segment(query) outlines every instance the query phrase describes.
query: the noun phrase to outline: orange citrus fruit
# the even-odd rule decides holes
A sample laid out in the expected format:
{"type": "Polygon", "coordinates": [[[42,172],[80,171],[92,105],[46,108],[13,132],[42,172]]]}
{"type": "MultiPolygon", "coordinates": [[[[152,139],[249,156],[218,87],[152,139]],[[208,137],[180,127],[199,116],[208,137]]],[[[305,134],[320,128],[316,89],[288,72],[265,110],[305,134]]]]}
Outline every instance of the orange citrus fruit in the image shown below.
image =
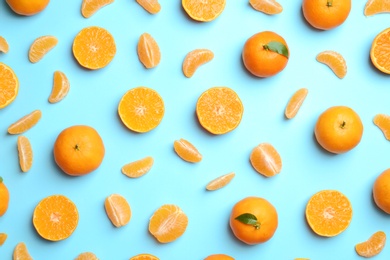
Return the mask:
{"type": "Polygon", "coordinates": [[[23,242],[19,242],[15,247],[13,253],[13,260],[33,260],[33,259],[28,251],[26,244],[23,242]]]}
{"type": "Polygon", "coordinates": [[[204,260],[234,260],[234,258],[225,254],[215,254],[207,256],[204,260]]]}
{"type": "Polygon", "coordinates": [[[198,99],[196,106],[196,112],[199,122],[203,128],[213,134],[225,134],[237,128],[241,121],[243,115],[244,109],[242,102],[237,94],[233,89],[226,87],[213,87],[203,92],[198,99]]]}
{"type": "Polygon", "coordinates": [[[306,88],[300,88],[302,89],[298,89],[289,100],[285,109],[285,116],[287,119],[291,119],[295,117],[303,103],[308,93],[308,89],[306,88]]]}
{"type": "Polygon", "coordinates": [[[234,172],[230,172],[232,173],[225,174],[216,178],[209,182],[206,186],[206,190],[212,191],[220,189],[224,187],[231,182],[231,180],[235,177],[235,173],[234,172]]]}
{"type": "Polygon", "coordinates": [[[64,129],[58,136],[54,144],[54,159],[58,166],[66,173],[73,176],[79,176],[87,174],[97,169],[102,162],[105,154],[105,149],[103,141],[98,132],[92,127],[84,125],[76,125],[64,129]]]}
{"type": "Polygon", "coordinates": [[[230,218],[230,226],[236,238],[247,244],[252,245],[263,243],[272,238],[278,226],[278,215],[274,206],[267,200],[263,198],[251,196],[252,197],[247,197],[237,202],[232,208],[230,218]]]}
{"type": "Polygon", "coordinates": [[[148,156],[146,157],[129,163],[123,166],[121,170],[123,174],[131,178],[137,178],[142,176],[149,172],[153,166],[154,160],[152,157],[148,156]]]}
{"type": "Polygon", "coordinates": [[[282,161],[281,157],[275,148],[271,144],[267,143],[261,143],[253,149],[250,155],[250,161],[254,169],[259,173],[266,177],[271,177],[281,172],[282,166],[282,161]]]}
{"type": "Polygon", "coordinates": [[[48,100],[49,100],[50,103],[56,103],[62,100],[68,93],[70,88],[70,84],[68,79],[64,73],[60,71],[55,71],[54,73],[52,90],[48,100]]]}
{"type": "Polygon", "coordinates": [[[147,33],[143,33],[140,37],[138,42],[137,49],[138,56],[141,63],[148,69],[156,67],[160,62],[161,58],[161,54],[160,49],[157,43],[153,37],[149,34],[147,33]]]}
{"type": "Polygon", "coordinates": [[[3,179],[4,178],[0,177],[0,217],[4,215],[8,209],[10,196],[9,191],[6,185],[4,184],[3,179]]]}
{"type": "Polygon", "coordinates": [[[131,257],[130,260],[159,260],[159,258],[153,255],[149,254],[138,254],[138,255],[131,257]]]}
{"type": "Polygon", "coordinates": [[[105,203],[104,204],[107,215],[110,220],[115,227],[120,227],[124,226],[128,224],[131,218],[131,210],[130,206],[127,201],[124,197],[118,194],[112,194],[105,199],[105,203]]]}
{"type": "Polygon", "coordinates": [[[30,142],[28,138],[24,136],[19,136],[17,140],[17,144],[19,159],[19,164],[22,171],[23,172],[28,172],[32,166],[33,162],[33,151],[30,142]]]}
{"type": "Polygon", "coordinates": [[[202,160],[202,156],[198,150],[193,144],[188,141],[184,139],[179,139],[181,140],[175,140],[174,143],[174,149],[178,156],[184,160],[188,162],[195,163],[199,162],[202,160]]]}
{"type": "Polygon", "coordinates": [[[388,214],[390,214],[390,197],[388,196],[390,193],[390,169],[386,169],[388,170],[383,171],[376,179],[373,186],[373,197],[376,204],[379,208],[388,214]]]}
{"type": "Polygon", "coordinates": [[[0,62],[0,109],[1,109],[7,106],[14,101],[18,93],[19,87],[19,82],[17,77],[13,70],[10,67],[5,64],[0,62]]]}
{"type": "Polygon", "coordinates": [[[74,259],[77,260],[99,260],[95,254],[91,252],[85,252],[80,254],[74,259]]]}
{"type": "Polygon", "coordinates": [[[382,132],[387,140],[390,140],[390,116],[385,114],[378,114],[374,116],[373,122],[382,132]]]}
{"type": "Polygon", "coordinates": [[[305,210],[306,219],[313,232],[321,236],[328,237],[332,237],[337,235],[343,232],[349,225],[352,219],[353,212],[352,211],[352,207],[350,202],[346,196],[340,192],[335,190],[322,190],[313,195],[309,200],[306,206],[306,212],[305,210]]]}
{"type": "Polygon", "coordinates": [[[39,62],[43,57],[57,45],[58,41],[58,39],[54,36],[48,35],[46,36],[41,36],[34,40],[30,47],[28,55],[30,62],[35,63],[39,62]]]}
{"type": "Polygon", "coordinates": [[[151,14],[156,14],[161,10],[161,6],[158,1],[159,0],[136,0],[137,3],[141,6],[148,12],[151,14]]]}
{"type": "Polygon", "coordinates": [[[2,246],[5,242],[8,236],[6,233],[0,233],[0,246],[2,246]]]}
{"type": "Polygon", "coordinates": [[[289,56],[289,49],[285,39],[281,36],[273,32],[269,31],[265,31],[254,34],[245,42],[242,53],[242,59],[245,66],[248,71],[254,75],[258,77],[270,77],[275,75],[282,71],[286,66],[288,62],[289,56]]]}
{"type": "Polygon", "coordinates": [[[272,15],[281,13],[283,10],[283,9],[282,5],[278,2],[274,0],[249,0],[250,5],[256,10],[262,12],[266,14],[272,15]]]}
{"type": "Polygon", "coordinates": [[[46,8],[50,1],[51,0],[6,0],[6,1],[12,10],[19,15],[30,16],[37,14],[41,12],[46,8]]]}
{"type": "Polygon", "coordinates": [[[326,65],[333,71],[335,75],[341,79],[344,78],[347,73],[347,65],[345,60],[341,54],[334,51],[323,51],[316,56],[317,61],[326,65]]]}
{"type": "Polygon", "coordinates": [[[103,28],[94,26],[84,28],[78,33],[74,39],[72,48],[74,56],[81,66],[93,70],[100,69],[105,67],[111,62],[114,57],[116,53],[116,46],[115,41],[113,37],[110,32],[103,28]]]}
{"type": "Polygon", "coordinates": [[[312,26],[318,29],[323,30],[329,30],[339,26],[346,20],[349,15],[351,8],[351,0],[303,0],[302,4],[302,8],[303,14],[307,22],[312,26]]]}
{"type": "Polygon", "coordinates": [[[188,219],[187,215],[183,212],[181,208],[176,205],[172,204],[163,205],[155,211],[149,221],[149,232],[161,243],[168,243],[173,241],[177,239],[183,235],[187,227],[188,223],[188,219]]]}
{"type": "Polygon", "coordinates": [[[42,114],[40,110],[35,110],[30,113],[26,115],[19,119],[8,127],[8,130],[7,130],[9,134],[20,134],[25,132],[30,129],[38,123],[41,118],[42,114]]]}
{"type": "Polygon", "coordinates": [[[380,32],[374,39],[371,46],[370,55],[371,60],[373,64],[376,68],[384,73],[389,74],[390,74],[390,60],[389,60],[387,55],[386,55],[390,50],[390,27],[380,32]]]}
{"type": "Polygon", "coordinates": [[[75,230],[78,224],[79,216],[78,211],[76,206],[70,199],[63,195],[51,195],[41,200],[37,205],[33,213],[33,224],[38,234],[43,238],[47,240],[54,241],[58,241],[63,240],[69,237],[75,230]]]}
{"type": "Polygon", "coordinates": [[[136,87],[126,92],[121,99],[118,106],[118,113],[123,124],[128,128],[133,131],[141,133],[147,132],[152,130],[158,126],[161,122],[164,115],[165,110],[164,103],[162,97],[158,93],[158,92],[150,88],[144,87],[136,87]]]}
{"type": "Polygon", "coordinates": [[[329,108],[320,115],[316,123],[314,133],[315,131],[315,136],[319,144],[326,150],[332,153],[338,154],[348,152],[360,143],[363,133],[363,124],[358,114],[350,108],[345,106],[334,106],[329,108]]]}
{"type": "Polygon", "coordinates": [[[389,1],[377,0],[367,0],[366,4],[364,8],[364,15],[366,16],[370,16],[375,15],[381,13],[389,13],[390,11],[390,3],[389,1]]]}
{"type": "Polygon", "coordinates": [[[7,41],[4,37],[0,36],[0,52],[7,53],[9,50],[9,45],[7,41]]]}
{"type": "Polygon", "coordinates": [[[187,54],[183,62],[182,67],[183,72],[185,76],[189,78],[192,77],[199,67],[204,64],[210,61],[214,58],[214,56],[213,52],[207,49],[195,49],[187,54]]]}
{"type": "Polygon", "coordinates": [[[378,255],[383,249],[385,245],[386,239],[386,234],[382,231],[377,231],[367,240],[363,242],[356,244],[355,249],[358,255],[368,258],[371,257],[378,255]]]}
{"type": "Polygon", "coordinates": [[[88,18],[95,14],[98,11],[105,6],[110,4],[114,2],[114,0],[83,0],[81,8],[81,12],[83,16],[83,17],[88,18]]]}
{"type": "Polygon", "coordinates": [[[198,21],[205,22],[209,22],[214,20],[222,13],[224,9],[226,4],[226,0],[182,0],[182,6],[185,11],[193,20],[198,21]]]}

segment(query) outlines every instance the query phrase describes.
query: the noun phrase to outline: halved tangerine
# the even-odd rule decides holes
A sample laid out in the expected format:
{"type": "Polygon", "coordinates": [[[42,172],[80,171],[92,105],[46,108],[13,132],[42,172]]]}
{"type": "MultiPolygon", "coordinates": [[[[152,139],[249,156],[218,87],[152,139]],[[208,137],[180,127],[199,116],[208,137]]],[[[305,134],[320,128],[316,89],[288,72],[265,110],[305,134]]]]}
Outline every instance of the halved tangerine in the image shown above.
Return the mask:
{"type": "Polygon", "coordinates": [[[208,22],[214,20],[222,13],[224,9],[226,4],[226,0],[182,0],[182,6],[188,15],[193,19],[197,21],[208,22]]]}
{"type": "Polygon", "coordinates": [[[390,74],[390,60],[387,54],[388,53],[390,52],[390,27],[380,32],[374,39],[371,46],[370,55],[371,60],[373,64],[376,68],[384,73],[389,74],[390,74]]]}
{"type": "Polygon", "coordinates": [[[130,260],[159,260],[159,258],[153,255],[149,254],[138,254],[138,255],[131,257],[130,260]]]}
{"type": "Polygon", "coordinates": [[[9,66],[5,64],[0,62],[0,109],[1,109],[7,106],[14,101],[18,93],[19,89],[19,82],[17,77],[13,70],[9,66]]]}
{"type": "Polygon", "coordinates": [[[329,51],[324,51],[319,53],[316,57],[317,61],[326,65],[333,71],[335,75],[341,79],[345,77],[347,73],[347,66],[346,62],[344,58],[340,53],[333,51],[327,50],[329,51]]]}

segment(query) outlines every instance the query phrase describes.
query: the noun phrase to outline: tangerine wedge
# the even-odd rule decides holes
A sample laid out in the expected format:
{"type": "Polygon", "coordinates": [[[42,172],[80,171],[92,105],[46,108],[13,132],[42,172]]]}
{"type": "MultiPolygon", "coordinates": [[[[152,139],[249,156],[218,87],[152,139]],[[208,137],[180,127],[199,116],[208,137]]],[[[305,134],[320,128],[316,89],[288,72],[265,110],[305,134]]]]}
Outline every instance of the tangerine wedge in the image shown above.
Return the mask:
{"type": "Polygon", "coordinates": [[[207,256],[204,260],[235,260],[234,258],[228,255],[224,254],[215,254],[207,256]]]}
{"type": "Polygon", "coordinates": [[[161,58],[160,48],[155,40],[151,35],[147,33],[144,33],[140,36],[139,41],[137,47],[137,51],[140,62],[148,69],[156,67],[160,62],[161,58]]]}
{"type": "Polygon", "coordinates": [[[158,1],[159,0],[136,0],[137,3],[141,6],[148,12],[151,14],[156,14],[161,11],[161,6],[158,1]]]}
{"type": "Polygon", "coordinates": [[[19,242],[15,247],[13,253],[13,260],[33,260],[33,259],[29,253],[27,247],[24,242],[19,242]]]}
{"type": "Polygon", "coordinates": [[[18,93],[19,87],[19,82],[17,77],[13,70],[8,66],[5,64],[0,62],[0,109],[1,109],[7,106],[14,101],[18,93]]]}
{"type": "Polygon", "coordinates": [[[146,157],[136,161],[131,162],[127,164],[122,167],[122,173],[127,176],[131,178],[137,178],[142,176],[149,172],[153,166],[154,160],[152,157],[148,156],[146,157]]]}
{"type": "Polygon", "coordinates": [[[91,252],[85,252],[80,254],[74,259],[77,260],[99,260],[95,254],[91,252]]]}
{"type": "Polygon", "coordinates": [[[35,63],[39,62],[43,57],[57,45],[58,41],[58,39],[54,36],[48,35],[46,36],[41,36],[34,40],[30,47],[28,55],[30,62],[35,63]]]}
{"type": "Polygon", "coordinates": [[[370,55],[371,60],[373,64],[376,68],[384,73],[389,74],[390,74],[390,60],[387,55],[390,51],[390,28],[387,28],[379,33],[374,39],[371,46],[370,55]]]}
{"type": "Polygon", "coordinates": [[[129,259],[131,260],[159,260],[159,258],[153,255],[149,254],[141,254],[134,256],[129,259]]]}
{"type": "Polygon", "coordinates": [[[365,5],[364,11],[364,15],[366,16],[370,16],[381,13],[389,13],[390,11],[390,1],[388,0],[368,0],[365,5]]]}
{"type": "Polygon", "coordinates": [[[34,110],[34,111],[24,116],[9,126],[8,131],[9,134],[20,134],[25,132],[30,129],[38,123],[41,118],[42,114],[40,110],[34,110]]]}
{"type": "Polygon", "coordinates": [[[259,173],[266,177],[271,177],[281,172],[282,168],[282,160],[280,155],[277,151],[271,144],[267,143],[261,143],[253,149],[250,155],[250,161],[254,169],[259,173]]]}
{"type": "Polygon", "coordinates": [[[178,156],[184,160],[188,162],[195,163],[199,162],[202,160],[202,156],[195,146],[188,141],[184,139],[179,139],[181,140],[175,140],[174,143],[174,149],[178,156]]]}
{"type": "Polygon", "coordinates": [[[381,130],[384,135],[386,139],[390,141],[390,116],[385,114],[377,114],[376,116],[375,114],[373,121],[376,126],[381,130]]]}
{"type": "Polygon", "coordinates": [[[17,144],[19,159],[19,163],[20,167],[23,172],[28,172],[32,166],[33,162],[33,152],[32,147],[28,138],[24,136],[19,136],[17,140],[17,144]]]}
{"type": "Polygon", "coordinates": [[[249,0],[250,5],[256,10],[262,12],[266,14],[272,15],[281,13],[283,10],[283,8],[281,4],[274,0],[249,0]]]}
{"type": "Polygon", "coordinates": [[[70,84],[68,79],[64,73],[60,71],[55,71],[54,74],[52,90],[48,100],[49,100],[50,103],[56,103],[60,101],[65,98],[65,97],[68,93],[70,89],[70,84]]]}
{"type": "Polygon", "coordinates": [[[5,242],[8,236],[6,233],[0,233],[0,246],[2,246],[5,242]]]}
{"type": "Polygon", "coordinates": [[[81,10],[83,17],[88,18],[95,14],[98,11],[105,6],[110,4],[114,2],[114,0],[83,0],[81,10]]]}
{"type": "Polygon", "coordinates": [[[7,41],[4,37],[0,36],[0,52],[7,53],[8,53],[9,49],[9,45],[7,41]]]}
{"type": "Polygon", "coordinates": [[[308,89],[304,88],[300,88],[302,89],[297,90],[290,99],[285,109],[285,115],[287,119],[290,119],[295,117],[303,103],[308,93],[308,89]]]}
{"type": "Polygon", "coordinates": [[[186,214],[177,205],[171,204],[165,204],[156,210],[152,216],[149,221],[149,232],[161,243],[168,243],[173,241],[177,239],[183,235],[187,227],[188,223],[188,218],[186,214]]]}
{"type": "Polygon", "coordinates": [[[385,245],[386,241],[386,234],[382,231],[377,231],[366,241],[356,244],[355,249],[358,255],[368,258],[371,257],[378,255],[383,249],[385,245]]]}
{"type": "Polygon", "coordinates": [[[319,53],[316,57],[317,61],[326,65],[333,71],[335,75],[341,79],[345,77],[347,73],[347,67],[345,59],[343,57],[340,53],[333,51],[324,51],[319,53]]]}
{"type": "Polygon", "coordinates": [[[112,194],[105,199],[105,203],[104,204],[107,215],[110,220],[115,227],[120,227],[124,226],[128,224],[131,218],[131,210],[130,206],[127,201],[124,197],[118,194],[112,194]]]}
{"type": "Polygon", "coordinates": [[[206,185],[206,190],[212,191],[220,189],[224,187],[231,182],[231,180],[235,177],[235,173],[233,172],[226,174],[218,177],[211,181],[206,185]]]}
{"type": "Polygon", "coordinates": [[[182,6],[185,11],[193,20],[198,21],[205,22],[209,22],[214,20],[222,13],[224,9],[226,4],[226,0],[200,0],[202,1],[196,0],[182,0],[182,6]]]}
{"type": "Polygon", "coordinates": [[[189,78],[192,77],[199,67],[204,64],[210,61],[214,58],[214,53],[211,51],[207,49],[195,49],[187,54],[183,62],[182,67],[183,72],[185,76],[189,78]]]}

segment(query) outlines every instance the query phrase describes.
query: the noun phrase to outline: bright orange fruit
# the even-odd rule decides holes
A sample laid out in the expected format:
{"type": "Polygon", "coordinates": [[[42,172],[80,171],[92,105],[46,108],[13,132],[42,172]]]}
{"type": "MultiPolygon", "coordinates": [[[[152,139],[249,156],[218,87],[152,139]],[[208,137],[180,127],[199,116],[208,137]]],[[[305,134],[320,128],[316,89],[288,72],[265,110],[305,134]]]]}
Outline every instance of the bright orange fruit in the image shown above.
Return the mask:
{"type": "Polygon", "coordinates": [[[390,116],[385,114],[378,114],[374,116],[373,123],[381,130],[384,135],[386,139],[390,141],[390,116]]]}
{"type": "Polygon", "coordinates": [[[9,46],[7,41],[4,37],[0,36],[0,52],[7,53],[9,50],[9,46]]]}
{"type": "Polygon", "coordinates": [[[333,71],[335,75],[341,79],[345,77],[347,73],[347,65],[345,60],[341,54],[334,51],[324,51],[319,53],[316,57],[317,61],[326,65],[333,71]]]}
{"type": "Polygon", "coordinates": [[[207,256],[204,260],[235,260],[234,258],[225,254],[215,254],[207,256]]]}
{"type": "Polygon", "coordinates": [[[105,199],[105,203],[104,204],[107,215],[110,220],[115,227],[120,227],[124,226],[128,224],[131,218],[131,209],[129,204],[126,199],[122,196],[118,194],[112,194],[105,199]]]}
{"type": "Polygon", "coordinates": [[[178,156],[184,160],[188,162],[195,163],[199,162],[202,160],[202,156],[195,146],[188,141],[184,139],[179,139],[181,140],[175,140],[174,143],[174,149],[178,156]]]}
{"type": "Polygon", "coordinates": [[[43,199],[39,202],[35,208],[33,215],[33,224],[38,234],[45,239],[52,241],[56,241],[63,240],[69,237],[75,230],[78,224],[79,216],[78,211],[76,206],[70,199],[63,195],[52,195],[43,199]]]}
{"type": "Polygon", "coordinates": [[[148,156],[146,157],[136,161],[131,162],[127,164],[122,167],[122,173],[127,176],[131,178],[137,178],[142,176],[149,172],[153,165],[154,161],[153,157],[148,156]]]}
{"type": "Polygon", "coordinates": [[[137,3],[141,6],[148,12],[151,14],[156,14],[161,10],[161,6],[158,1],[159,0],[136,0],[137,3]]]}
{"type": "Polygon", "coordinates": [[[351,204],[349,200],[345,195],[338,191],[334,190],[322,190],[313,195],[310,199],[307,204],[305,213],[307,222],[313,231],[317,234],[321,236],[328,237],[332,237],[337,235],[341,233],[348,227],[351,221],[353,213],[351,204]]]}
{"type": "Polygon", "coordinates": [[[100,69],[106,67],[113,59],[116,53],[116,46],[115,41],[112,35],[105,29],[100,27],[94,26],[90,26],[82,29],[76,36],[73,42],[73,47],[72,47],[74,56],[81,66],[93,70],[100,69]]]}
{"type": "Polygon", "coordinates": [[[23,172],[28,172],[32,166],[33,162],[33,151],[30,142],[28,138],[24,136],[18,136],[17,143],[18,152],[19,158],[19,163],[20,167],[23,172]]]}
{"type": "Polygon", "coordinates": [[[5,242],[8,236],[6,233],[0,233],[0,246],[2,246],[5,242]]]}
{"type": "Polygon", "coordinates": [[[203,128],[213,134],[225,134],[237,128],[241,121],[243,115],[244,109],[243,105],[239,97],[235,91],[227,87],[213,87],[203,92],[198,99],[196,106],[196,112],[199,122],[203,128]]]}
{"type": "Polygon", "coordinates": [[[136,87],[126,92],[121,99],[118,106],[118,113],[123,124],[128,128],[133,131],[141,133],[147,132],[152,130],[158,126],[161,122],[164,115],[165,109],[163,100],[161,96],[154,90],[150,88],[144,87],[136,87]]]}
{"type": "Polygon", "coordinates": [[[210,191],[218,190],[219,189],[224,187],[231,182],[231,180],[235,177],[235,173],[233,172],[226,174],[218,177],[211,181],[206,185],[206,189],[210,191]]]}
{"type": "Polygon", "coordinates": [[[114,0],[83,0],[81,10],[83,17],[88,18],[95,14],[98,11],[105,6],[110,4],[114,2],[114,0]]]}
{"type": "Polygon", "coordinates": [[[389,13],[390,11],[390,1],[386,0],[367,0],[364,10],[364,15],[366,16],[370,16],[375,15],[381,13],[389,13]]]}
{"type": "Polygon", "coordinates": [[[3,179],[4,178],[0,177],[0,217],[4,215],[8,209],[10,197],[10,194],[8,189],[6,185],[4,184],[3,179]]]}
{"type": "Polygon", "coordinates": [[[256,10],[262,12],[266,14],[272,15],[281,13],[283,10],[283,9],[282,5],[278,2],[274,0],[249,0],[250,5],[256,10]]]}
{"type": "Polygon", "coordinates": [[[380,32],[374,39],[371,46],[370,55],[371,60],[373,64],[376,68],[384,73],[389,74],[390,74],[390,60],[389,60],[387,55],[390,51],[390,27],[380,32]]]}
{"type": "Polygon", "coordinates": [[[95,254],[91,252],[85,252],[80,254],[74,259],[77,260],[99,260],[95,254]]]}
{"type": "Polygon", "coordinates": [[[184,234],[188,224],[188,218],[186,214],[176,205],[170,204],[165,204],[156,210],[152,216],[149,221],[149,232],[161,243],[168,243],[173,241],[177,239],[184,234]]]}
{"type": "Polygon", "coordinates": [[[390,169],[386,169],[377,177],[373,185],[372,192],[373,198],[375,203],[379,209],[384,210],[382,211],[390,215],[390,196],[388,196],[390,193],[390,169]]]}
{"type": "Polygon", "coordinates": [[[160,62],[161,58],[161,54],[160,49],[157,43],[153,37],[148,33],[144,33],[140,36],[139,41],[137,47],[138,56],[141,63],[148,69],[156,67],[160,62]]]}
{"type": "Polygon", "coordinates": [[[383,249],[385,245],[386,239],[386,234],[382,231],[377,231],[366,241],[356,244],[355,249],[358,255],[368,258],[371,257],[378,255],[383,249]]]}
{"type": "Polygon", "coordinates": [[[1,109],[7,106],[14,101],[18,93],[19,87],[19,82],[17,77],[13,70],[10,67],[5,64],[0,62],[0,109],[1,109]]]}
{"type": "Polygon", "coordinates": [[[308,89],[304,88],[300,88],[302,89],[297,90],[290,99],[285,109],[285,114],[286,118],[290,119],[295,117],[306,97],[308,93],[308,89]]]}
{"type": "Polygon", "coordinates": [[[52,90],[48,100],[49,100],[50,103],[56,103],[62,100],[68,93],[70,88],[70,84],[68,79],[64,73],[60,71],[55,71],[54,74],[52,90]]]}
{"type": "Polygon", "coordinates": [[[271,177],[281,172],[282,168],[282,161],[281,157],[275,148],[271,144],[267,143],[261,143],[253,149],[250,155],[250,161],[254,169],[259,173],[266,177],[271,177]]]}
{"type": "Polygon", "coordinates": [[[206,22],[208,22],[214,20],[222,13],[224,9],[226,4],[226,0],[200,0],[202,1],[196,0],[182,0],[182,7],[191,18],[197,21],[206,22]]]}
{"type": "Polygon", "coordinates": [[[38,123],[41,118],[42,114],[40,110],[35,110],[30,113],[24,116],[8,127],[8,133],[11,134],[20,134],[25,132],[30,129],[38,123]]]}
{"type": "Polygon", "coordinates": [[[19,242],[15,247],[13,253],[13,260],[33,260],[33,259],[29,253],[27,248],[24,242],[19,242]]]}
{"type": "Polygon", "coordinates": [[[19,15],[30,16],[37,14],[43,11],[48,5],[50,1],[51,0],[6,0],[6,1],[12,10],[19,15]]]}
{"type": "Polygon", "coordinates": [[[56,46],[58,42],[58,39],[54,36],[49,35],[45,36],[42,36],[34,40],[30,47],[28,55],[30,62],[35,63],[36,63],[41,60],[44,56],[56,46]]]}
{"type": "Polygon", "coordinates": [[[189,78],[192,77],[199,67],[204,64],[210,61],[214,58],[214,53],[211,51],[207,49],[195,49],[187,54],[183,62],[182,67],[183,72],[185,76],[189,78]]]}
{"type": "Polygon", "coordinates": [[[159,258],[153,255],[149,254],[141,254],[134,256],[129,259],[131,260],[159,260],[159,258]]]}

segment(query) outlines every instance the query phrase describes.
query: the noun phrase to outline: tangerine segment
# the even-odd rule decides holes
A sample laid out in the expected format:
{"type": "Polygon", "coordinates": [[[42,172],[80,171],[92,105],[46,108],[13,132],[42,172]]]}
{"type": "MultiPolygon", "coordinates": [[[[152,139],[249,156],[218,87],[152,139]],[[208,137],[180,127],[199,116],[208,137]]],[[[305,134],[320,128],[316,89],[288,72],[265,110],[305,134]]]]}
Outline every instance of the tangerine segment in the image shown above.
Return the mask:
{"type": "Polygon", "coordinates": [[[33,224],[38,234],[45,239],[52,241],[56,241],[63,240],[69,237],[75,230],[78,224],[79,216],[78,211],[76,206],[70,199],[63,195],[52,195],[43,199],[39,202],[35,208],[33,215],[33,224]]]}
{"type": "Polygon", "coordinates": [[[150,219],[149,224],[149,232],[161,243],[168,243],[173,241],[182,236],[186,229],[188,224],[188,218],[186,214],[176,205],[170,204],[165,204],[156,210],[150,219]]]}
{"type": "Polygon", "coordinates": [[[10,196],[9,190],[8,189],[6,185],[4,184],[3,179],[0,175],[0,217],[4,215],[7,212],[9,204],[10,196]]]}
{"type": "Polygon", "coordinates": [[[304,88],[300,88],[302,89],[297,90],[290,99],[287,105],[285,110],[285,114],[286,118],[290,119],[295,117],[305,99],[308,93],[308,89],[304,88]]]}
{"type": "Polygon", "coordinates": [[[322,190],[313,195],[310,199],[307,204],[305,213],[307,222],[313,231],[317,234],[321,236],[328,237],[332,237],[337,235],[343,232],[349,225],[352,219],[352,208],[351,204],[349,200],[345,195],[338,191],[334,190],[322,190]]]}
{"type": "Polygon", "coordinates": [[[2,246],[5,242],[8,236],[6,233],[0,233],[0,246],[2,246]]]}
{"type": "Polygon", "coordinates": [[[366,241],[356,244],[355,249],[358,255],[359,255],[366,258],[375,256],[379,254],[383,249],[385,245],[386,239],[386,234],[382,231],[377,231],[366,241]]]}
{"type": "Polygon", "coordinates": [[[250,155],[250,161],[254,169],[259,173],[266,177],[271,177],[281,172],[282,166],[282,161],[281,157],[275,148],[271,144],[267,143],[261,143],[253,149],[250,155]]]}
{"type": "Polygon", "coordinates": [[[99,260],[95,254],[91,252],[85,252],[80,254],[74,259],[77,260],[99,260]]]}
{"type": "Polygon", "coordinates": [[[60,71],[55,71],[54,74],[53,85],[51,93],[48,99],[50,103],[56,103],[62,100],[68,93],[70,88],[70,84],[68,79],[64,73],[60,71]]]}
{"type": "Polygon", "coordinates": [[[384,135],[386,139],[390,141],[390,116],[388,115],[382,114],[378,114],[374,117],[373,121],[376,126],[381,130],[384,135]]]}
{"type": "Polygon", "coordinates": [[[151,35],[147,33],[144,33],[140,36],[139,41],[137,47],[138,56],[141,63],[147,68],[151,68],[155,67],[159,64],[161,59],[161,55],[159,47],[157,43],[151,35]]]}
{"type": "Polygon", "coordinates": [[[9,126],[8,131],[9,134],[20,134],[25,132],[30,129],[38,123],[41,118],[42,114],[40,110],[34,110],[34,111],[24,116],[9,126]]]}
{"type": "Polygon", "coordinates": [[[129,259],[131,260],[159,260],[159,258],[153,255],[149,254],[141,254],[134,256],[129,259]]]}
{"type": "Polygon", "coordinates": [[[281,4],[274,0],[249,0],[250,5],[256,10],[262,12],[266,14],[272,15],[281,13],[283,10],[283,8],[281,4]]]}
{"type": "Polygon", "coordinates": [[[122,98],[119,103],[118,109],[118,113],[122,121],[126,127],[133,131],[142,133],[150,131],[155,128],[159,125],[164,115],[165,109],[163,100],[159,94],[154,90],[150,88],[144,87],[136,87],[126,92],[122,98]]]}
{"type": "Polygon", "coordinates": [[[184,139],[179,139],[181,140],[175,140],[174,143],[174,149],[178,156],[184,160],[188,162],[195,163],[199,162],[202,160],[202,156],[195,146],[188,141],[184,139]]]}
{"type": "Polygon", "coordinates": [[[118,194],[112,194],[105,199],[105,203],[104,204],[107,215],[110,220],[115,227],[120,227],[124,226],[129,223],[129,222],[131,218],[131,210],[130,206],[127,201],[124,197],[118,194]]]}
{"type": "Polygon", "coordinates": [[[208,131],[213,134],[225,134],[235,129],[240,123],[243,115],[244,107],[239,97],[235,91],[227,87],[213,87],[202,93],[197,102],[196,107],[196,114],[201,125],[208,131]]]}
{"type": "Polygon", "coordinates": [[[379,33],[373,40],[370,52],[370,57],[373,64],[377,69],[387,74],[390,74],[390,60],[387,54],[388,53],[390,52],[390,28],[387,28],[379,33]]]}
{"type": "Polygon", "coordinates": [[[58,41],[58,39],[54,36],[49,35],[45,36],[42,36],[34,40],[30,47],[28,55],[30,62],[35,63],[36,63],[42,59],[45,55],[57,45],[58,41]]]}
{"type": "Polygon", "coordinates": [[[122,173],[127,176],[131,178],[136,178],[140,177],[149,172],[153,165],[154,161],[155,160],[151,157],[149,156],[144,158],[127,164],[122,167],[122,173]]]}
{"type": "Polygon", "coordinates": [[[0,62],[0,109],[1,109],[9,105],[10,103],[14,101],[18,93],[19,87],[19,82],[17,77],[14,72],[10,67],[5,64],[0,62]]]}
{"type": "Polygon", "coordinates": [[[364,15],[366,16],[370,16],[381,13],[389,13],[390,11],[390,1],[388,0],[368,0],[366,3],[364,10],[364,15]]]}
{"type": "Polygon", "coordinates": [[[0,52],[7,53],[9,51],[9,47],[8,43],[4,37],[0,36],[0,52]]]}
{"type": "Polygon", "coordinates": [[[103,7],[110,4],[114,2],[114,0],[83,0],[81,10],[83,17],[88,18],[95,14],[95,13],[103,7]]]}
{"type": "Polygon", "coordinates": [[[19,159],[19,163],[20,167],[23,172],[28,172],[30,169],[33,163],[33,151],[30,142],[28,138],[24,136],[19,136],[17,140],[17,144],[19,159]]]}
{"type": "Polygon", "coordinates": [[[224,187],[231,182],[231,180],[235,177],[235,173],[233,172],[226,174],[218,177],[215,179],[211,181],[206,185],[206,189],[210,191],[218,190],[219,189],[224,187]]]}
{"type": "Polygon", "coordinates": [[[183,72],[185,76],[189,78],[193,76],[197,69],[202,65],[210,61],[214,58],[214,53],[211,51],[207,49],[195,49],[187,54],[183,62],[182,67],[183,72]]]}
{"type": "Polygon", "coordinates": [[[204,260],[234,260],[234,258],[225,254],[215,254],[207,256],[204,260]]]}
{"type": "Polygon", "coordinates": [[[316,58],[317,61],[326,65],[333,71],[335,75],[341,79],[344,78],[347,72],[347,67],[346,62],[342,55],[341,54],[334,51],[323,51],[318,54],[316,58]]]}
{"type": "Polygon", "coordinates": [[[161,10],[161,6],[158,1],[159,0],[136,0],[137,3],[141,6],[148,12],[151,14],[156,14],[161,10]]]}
{"type": "Polygon", "coordinates": [[[76,36],[73,43],[73,52],[74,56],[81,66],[93,70],[100,69],[106,66],[111,62],[114,57],[116,53],[116,46],[115,41],[113,37],[106,29],[100,27],[94,26],[90,26],[92,27],[87,27],[81,30],[76,36]]]}
{"type": "Polygon", "coordinates": [[[33,260],[33,259],[29,253],[27,248],[24,242],[19,242],[15,247],[13,253],[13,260],[33,260]]]}
{"type": "Polygon", "coordinates": [[[207,22],[211,21],[215,19],[222,13],[224,9],[226,4],[226,0],[200,0],[202,1],[196,0],[182,0],[182,6],[188,15],[193,19],[197,21],[207,22]]]}

